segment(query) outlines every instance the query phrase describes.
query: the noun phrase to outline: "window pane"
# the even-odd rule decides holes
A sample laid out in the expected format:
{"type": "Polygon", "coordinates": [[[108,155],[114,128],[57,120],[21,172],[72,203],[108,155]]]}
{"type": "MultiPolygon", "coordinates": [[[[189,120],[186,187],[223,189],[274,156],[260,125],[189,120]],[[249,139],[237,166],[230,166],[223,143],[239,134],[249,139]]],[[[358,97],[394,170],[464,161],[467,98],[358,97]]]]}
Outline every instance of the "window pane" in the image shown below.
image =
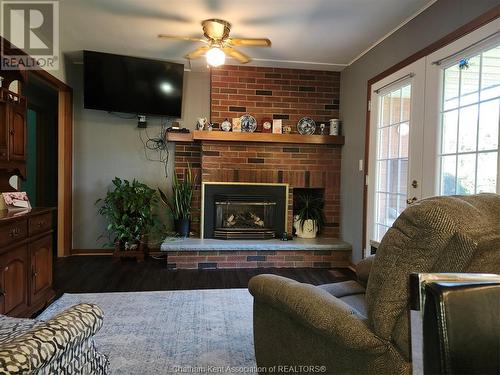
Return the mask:
{"type": "Polygon", "coordinates": [[[445,156],[441,158],[441,180],[440,184],[441,188],[440,195],[454,195],[456,192],[456,175],[455,177],[456,169],[456,158],[455,154],[450,156],[445,156]]]}
{"type": "Polygon", "coordinates": [[[388,126],[390,122],[390,102],[391,100],[390,95],[387,95],[381,98],[382,102],[381,108],[382,108],[381,118],[381,122],[380,126],[388,126]]]}
{"type": "Polygon", "coordinates": [[[379,130],[379,141],[378,139],[379,144],[378,159],[384,159],[388,158],[389,144],[389,128],[383,128],[379,130]]]}
{"type": "Polygon", "coordinates": [[[401,100],[402,114],[401,121],[409,121],[410,119],[411,97],[411,85],[406,86],[402,88],[401,100]]]}
{"type": "Polygon", "coordinates": [[[407,158],[408,156],[409,140],[409,131],[410,131],[408,122],[403,122],[405,123],[400,124],[398,130],[400,139],[399,140],[400,144],[399,149],[399,157],[402,158],[407,158]]]}
{"type": "Polygon", "coordinates": [[[392,225],[398,216],[398,198],[399,196],[395,194],[390,194],[388,198],[388,210],[387,223],[385,223],[389,226],[393,226],[392,225]]]}
{"type": "Polygon", "coordinates": [[[396,90],[391,93],[391,124],[398,123],[401,121],[401,90],[399,89],[400,90],[396,90]]]}
{"type": "Polygon", "coordinates": [[[444,86],[443,105],[443,109],[447,110],[458,107],[459,85],[459,79],[460,71],[458,65],[454,65],[444,71],[444,86]]]}
{"type": "Polygon", "coordinates": [[[479,89],[480,67],[481,62],[480,55],[468,59],[468,68],[462,69],[461,74],[461,88],[460,86],[461,93],[460,102],[460,106],[468,105],[469,104],[478,102],[479,98],[479,89]]]}
{"type": "Polygon", "coordinates": [[[485,192],[496,193],[497,175],[497,170],[498,152],[492,152],[490,153],[480,153],[478,156],[478,167],[477,184],[476,193],[485,192]]]}
{"type": "Polygon", "coordinates": [[[498,147],[499,118],[500,118],[499,114],[500,100],[494,100],[483,103],[480,105],[479,126],[479,150],[490,150],[497,149],[498,147]]]}
{"type": "Polygon", "coordinates": [[[482,91],[481,92],[481,100],[484,100],[500,96],[500,46],[497,47],[483,53],[482,65],[481,84],[482,91]]]}
{"type": "Polygon", "coordinates": [[[399,200],[398,215],[402,213],[406,207],[407,205],[406,200],[406,196],[399,196],[399,200]]]}
{"type": "Polygon", "coordinates": [[[389,186],[389,192],[397,192],[398,190],[398,181],[399,167],[399,163],[398,159],[392,159],[388,161],[389,171],[389,176],[388,180],[389,186]]]}
{"type": "Polygon", "coordinates": [[[398,183],[399,187],[397,191],[399,192],[397,193],[403,194],[406,196],[408,190],[407,189],[408,169],[408,159],[400,159],[399,162],[399,179],[398,183]]]}
{"type": "Polygon", "coordinates": [[[388,160],[378,161],[378,185],[377,190],[379,191],[383,191],[383,192],[387,191],[387,172],[388,174],[387,168],[388,160]]]}
{"type": "Polygon", "coordinates": [[[386,224],[387,218],[387,194],[385,193],[378,193],[376,194],[377,200],[377,220],[376,218],[377,223],[386,224]]]}
{"type": "Polygon", "coordinates": [[[457,178],[456,194],[474,194],[475,190],[475,174],[476,154],[468,154],[464,155],[458,155],[457,178]]]}
{"type": "Polygon", "coordinates": [[[466,152],[475,151],[476,149],[477,124],[478,118],[478,106],[476,105],[460,108],[459,116],[460,114],[459,123],[459,133],[458,152],[466,152]]]}
{"type": "Polygon", "coordinates": [[[457,142],[458,120],[458,110],[454,110],[449,112],[445,112],[443,115],[443,119],[442,150],[443,154],[453,153],[457,153],[457,142]]]}
{"type": "Polygon", "coordinates": [[[392,158],[397,158],[399,154],[399,137],[398,126],[392,126],[389,128],[390,134],[390,142],[389,157],[392,158]]]}

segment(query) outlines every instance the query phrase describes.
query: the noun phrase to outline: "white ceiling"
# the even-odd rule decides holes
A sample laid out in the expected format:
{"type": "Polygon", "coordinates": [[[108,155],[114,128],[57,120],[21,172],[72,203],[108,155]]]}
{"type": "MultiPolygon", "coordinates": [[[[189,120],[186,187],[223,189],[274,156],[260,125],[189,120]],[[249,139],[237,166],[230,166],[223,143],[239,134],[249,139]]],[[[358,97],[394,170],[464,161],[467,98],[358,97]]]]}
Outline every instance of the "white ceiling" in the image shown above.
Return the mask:
{"type": "MultiPolygon", "coordinates": [[[[340,70],[376,42],[435,0],[61,0],[60,4],[61,22],[61,50],[77,61],[83,49],[184,62],[183,56],[201,44],[191,42],[162,40],[157,38],[158,33],[197,37],[201,36],[201,20],[209,18],[222,18],[232,23],[231,37],[269,37],[273,44],[271,48],[243,48],[241,50],[254,58],[253,65],[293,67],[328,70],[340,70]]],[[[202,58],[194,64],[199,67],[204,65],[202,58]]]]}

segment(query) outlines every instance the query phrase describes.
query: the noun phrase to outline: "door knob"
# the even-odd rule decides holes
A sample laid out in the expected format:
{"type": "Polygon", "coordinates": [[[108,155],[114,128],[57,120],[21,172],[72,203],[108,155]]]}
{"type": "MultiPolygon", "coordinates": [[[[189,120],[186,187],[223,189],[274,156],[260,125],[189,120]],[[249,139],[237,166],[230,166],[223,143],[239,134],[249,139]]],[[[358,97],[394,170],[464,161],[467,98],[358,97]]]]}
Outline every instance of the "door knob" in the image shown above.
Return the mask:
{"type": "Polygon", "coordinates": [[[413,188],[417,188],[418,186],[418,182],[417,180],[413,180],[411,185],[412,185],[413,188]]]}
{"type": "Polygon", "coordinates": [[[418,199],[415,197],[411,197],[413,198],[408,198],[406,201],[408,205],[410,205],[417,201],[418,199]]]}

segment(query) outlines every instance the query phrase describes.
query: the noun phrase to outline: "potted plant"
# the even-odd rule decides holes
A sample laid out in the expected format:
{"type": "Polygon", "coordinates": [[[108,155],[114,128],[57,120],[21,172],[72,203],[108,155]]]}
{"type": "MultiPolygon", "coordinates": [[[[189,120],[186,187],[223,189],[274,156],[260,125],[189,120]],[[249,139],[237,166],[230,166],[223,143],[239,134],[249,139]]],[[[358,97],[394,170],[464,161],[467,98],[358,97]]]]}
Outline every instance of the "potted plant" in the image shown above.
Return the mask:
{"type": "Polygon", "coordinates": [[[98,212],[107,219],[108,223],[107,229],[109,233],[113,238],[116,256],[135,256],[140,260],[144,259],[144,247],[145,239],[150,231],[159,223],[153,213],[153,209],[159,201],[155,191],[146,185],[134,179],[132,182],[115,177],[113,181],[113,189],[109,190],[105,198],[97,200],[95,204],[101,204],[98,212]]]}
{"type": "Polygon", "coordinates": [[[302,193],[297,195],[295,204],[298,208],[294,217],[294,228],[295,228],[297,237],[304,238],[314,238],[324,225],[324,216],[323,212],[324,202],[323,198],[314,196],[310,193],[302,193]]]}
{"type": "Polygon", "coordinates": [[[172,184],[173,195],[170,200],[161,189],[158,189],[162,200],[169,208],[172,214],[174,221],[174,226],[176,233],[184,237],[189,236],[190,228],[191,210],[193,193],[195,186],[196,177],[192,172],[191,168],[189,166],[184,177],[181,181],[175,173],[173,177],[172,184]]]}

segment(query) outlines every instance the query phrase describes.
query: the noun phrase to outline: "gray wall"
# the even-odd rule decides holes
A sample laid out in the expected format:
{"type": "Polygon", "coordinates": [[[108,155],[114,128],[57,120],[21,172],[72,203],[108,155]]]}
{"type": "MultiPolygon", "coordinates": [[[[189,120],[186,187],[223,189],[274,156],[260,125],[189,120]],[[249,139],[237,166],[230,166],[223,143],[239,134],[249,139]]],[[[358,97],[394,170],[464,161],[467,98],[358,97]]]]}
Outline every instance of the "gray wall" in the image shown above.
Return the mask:
{"type": "Polygon", "coordinates": [[[343,148],[341,184],[341,201],[342,209],[341,228],[342,238],[353,245],[353,263],[358,262],[362,256],[363,180],[364,172],[359,171],[358,166],[359,160],[364,159],[366,107],[367,101],[367,81],[378,74],[416,52],[420,50],[497,5],[499,0],[440,0],[400,29],[342,72],[341,77],[341,108],[344,132],[346,142],[343,148]]]}
{"type": "MultiPolygon", "coordinates": [[[[67,76],[69,85],[74,88],[74,129],[73,166],[74,170],[73,181],[73,249],[95,249],[102,248],[106,241],[96,239],[105,232],[105,222],[98,214],[94,204],[97,199],[104,197],[112,179],[116,176],[127,179],[135,178],[154,188],[170,189],[171,181],[165,177],[164,165],[158,162],[148,161],[145,156],[136,119],[124,119],[103,111],[87,110],[83,108],[83,65],[67,65],[67,76]]],[[[194,128],[197,116],[209,117],[210,93],[210,77],[208,72],[185,72],[184,86],[183,117],[180,123],[189,128],[194,128]]],[[[158,136],[160,129],[160,117],[148,117],[148,127],[147,132],[151,137],[158,136]]],[[[170,145],[169,178],[173,169],[173,145],[170,145]]],[[[164,217],[166,210],[162,209],[164,217]]]]}

